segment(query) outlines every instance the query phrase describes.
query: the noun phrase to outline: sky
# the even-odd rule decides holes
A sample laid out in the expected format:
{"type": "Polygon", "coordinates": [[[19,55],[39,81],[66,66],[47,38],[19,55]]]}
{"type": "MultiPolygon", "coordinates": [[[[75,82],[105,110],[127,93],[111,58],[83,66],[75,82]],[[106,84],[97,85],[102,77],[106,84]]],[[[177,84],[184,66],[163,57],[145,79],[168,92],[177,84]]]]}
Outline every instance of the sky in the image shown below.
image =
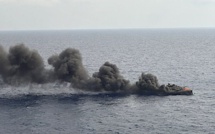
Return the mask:
{"type": "Polygon", "coordinates": [[[205,28],[203,27],[215,28],[215,0],[0,0],[0,30],[48,30],[71,29],[117,29],[140,28],[205,28]]]}

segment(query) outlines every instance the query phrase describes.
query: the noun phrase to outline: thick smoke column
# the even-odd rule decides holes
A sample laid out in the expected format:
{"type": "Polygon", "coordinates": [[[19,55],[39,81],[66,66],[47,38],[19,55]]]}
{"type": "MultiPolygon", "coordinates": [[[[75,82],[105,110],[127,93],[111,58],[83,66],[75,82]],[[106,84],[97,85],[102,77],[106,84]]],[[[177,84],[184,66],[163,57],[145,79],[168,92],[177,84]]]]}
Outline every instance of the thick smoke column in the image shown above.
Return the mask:
{"type": "Polygon", "coordinates": [[[139,76],[139,80],[140,81],[136,82],[137,87],[140,89],[145,90],[143,89],[157,90],[159,89],[159,85],[157,77],[151,74],[148,74],[142,73],[140,77],[139,76]]]}
{"type": "Polygon", "coordinates": [[[2,46],[0,46],[0,75],[1,75],[5,76],[9,65],[9,62],[7,56],[8,56],[6,52],[4,50],[2,46]]]}
{"type": "MultiPolygon", "coordinates": [[[[151,74],[142,73],[139,79],[136,83],[131,85],[129,81],[123,78],[117,66],[108,62],[106,62],[100,67],[98,72],[93,73],[92,77],[89,76],[83,65],[82,60],[81,53],[77,50],[72,48],[68,48],[63,51],[58,55],[54,55],[49,58],[48,63],[54,68],[49,70],[44,68],[44,63],[42,58],[37,51],[31,50],[27,47],[22,44],[10,47],[8,54],[0,45],[0,77],[2,77],[4,82],[12,85],[32,83],[43,83],[59,81],[62,82],[67,82],[71,83],[71,86],[77,89],[92,91],[107,91],[116,92],[133,93],[156,94],[178,94],[184,89],[181,87],[173,84],[173,85],[168,84],[167,86],[163,85],[159,85],[157,77],[151,74]]],[[[189,93],[192,93],[191,89],[189,93]]]]}
{"type": "Polygon", "coordinates": [[[158,91],[160,87],[160,85],[159,85],[157,77],[151,74],[148,74],[142,73],[140,77],[139,76],[139,81],[136,82],[136,85],[138,88],[139,89],[138,92],[146,92],[150,93],[151,92],[158,91]]]}
{"type": "Polygon", "coordinates": [[[102,88],[104,88],[104,90],[109,91],[115,91],[124,90],[128,89],[129,85],[130,85],[128,80],[125,80],[120,74],[119,70],[115,64],[112,64],[108,62],[106,62],[100,67],[99,72],[97,72],[93,74],[93,78],[101,80],[100,81],[100,85],[101,83],[102,88]]]}
{"type": "Polygon", "coordinates": [[[44,68],[44,64],[42,58],[38,53],[37,51],[33,50],[33,51],[26,47],[22,44],[11,47],[9,50],[9,53],[6,53],[2,47],[0,47],[0,65],[1,65],[0,69],[0,73],[2,76],[4,81],[5,81],[10,84],[17,84],[29,82],[42,83],[46,82],[46,77],[44,74],[45,69],[44,68]]]}
{"type": "Polygon", "coordinates": [[[93,77],[89,77],[89,76],[82,63],[82,58],[80,53],[77,49],[68,48],[62,52],[58,55],[54,55],[52,56],[48,59],[48,63],[54,67],[55,76],[61,81],[71,82],[72,86],[76,88],[79,88],[94,91],[99,91],[103,90],[108,91],[113,91],[124,90],[128,87],[129,83],[129,81],[124,79],[123,78],[120,74],[118,69],[117,66],[108,62],[105,63],[100,67],[99,72],[93,73],[93,77]]]}
{"type": "Polygon", "coordinates": [[[82,63],[82,58],[80,53],[78,50],[70,48],[69,48],[65,50],[58,55],[54,55],[52,56],[48,59],[48,63],[54,67],[55,76],[60,80],[63,81],[70,82],[73,84],[78,85],[84,81],[86,81],[88,78],[89,77],[86,70],[85,69],[82,63]]]}

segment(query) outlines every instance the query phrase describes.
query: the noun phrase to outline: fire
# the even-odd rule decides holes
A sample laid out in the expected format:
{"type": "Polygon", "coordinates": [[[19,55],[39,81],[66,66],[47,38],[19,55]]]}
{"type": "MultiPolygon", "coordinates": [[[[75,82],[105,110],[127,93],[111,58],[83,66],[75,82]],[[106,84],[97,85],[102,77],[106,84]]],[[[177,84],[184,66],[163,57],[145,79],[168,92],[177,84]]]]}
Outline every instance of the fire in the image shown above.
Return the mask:
{"type": "Polygon", "coordinates": [[[191,89],[187,87],[184,87],[183,90],[186,91],[190,91],[191,89]]]}

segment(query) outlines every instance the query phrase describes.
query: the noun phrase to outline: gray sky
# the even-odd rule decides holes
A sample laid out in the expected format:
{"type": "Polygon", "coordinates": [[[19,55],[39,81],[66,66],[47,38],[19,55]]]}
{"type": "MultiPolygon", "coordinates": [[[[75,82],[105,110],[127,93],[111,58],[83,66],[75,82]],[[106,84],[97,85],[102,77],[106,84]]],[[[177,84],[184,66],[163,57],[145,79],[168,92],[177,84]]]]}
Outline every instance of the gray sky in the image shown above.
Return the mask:
{"type": "Polygon", "coordinates": [[[30,30],[53,29],[92,29],[135,28],[178,28],[207,27],[215,27],[215,0],[0,0],[0,30],[30,30]]]}

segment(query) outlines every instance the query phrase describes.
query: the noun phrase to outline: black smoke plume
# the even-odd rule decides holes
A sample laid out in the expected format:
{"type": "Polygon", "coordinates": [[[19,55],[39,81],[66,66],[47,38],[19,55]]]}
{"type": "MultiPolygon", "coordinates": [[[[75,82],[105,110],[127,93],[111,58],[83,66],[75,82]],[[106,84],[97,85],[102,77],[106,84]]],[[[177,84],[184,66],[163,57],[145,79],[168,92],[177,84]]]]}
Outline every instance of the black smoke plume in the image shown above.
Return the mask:
{"type": "Polygon", "coordinates": [[[31,50],[22,44],[11,47],[7,53],[1,45],[0,48],[0,75],[5,83],[13,85],[21,84],[26,83],[39,83],[56,82],[54,81],[63,82],[67,82],[71,83],[71,86],[77,89],[92,91],[109,91],[114,92],[137,93],[151,94],[158,93],[163,93],[182,90],[182,87],[168,84],[167,86],[163,85],[159,85],[157,77],[151,74],[142,73],[138,81],[134,84],[130,84],[129,80],[124,79],[116,65],[106,62],[100,67],[98,72],[93,73],[92,77],[90,77],[83,65],[82,60],[81,53],[77,50],[72,48],[68,48],[63,51],[58,55],[54,55],[49,58],[48,63],[54,68],[49,70],[44,67],[44,63],[42,58],[36,50],[31,50]]]}
{"type": "Polygon", "coordinates": [[[8,69],[9,64],[8,57],[7,59],[8,55],[5,51],[1,45],[0,47],[0,75],[1,75],[5,76],[8,69]]]}
{"type": "Polygon", "coordinates": [[[82,81],[86,81],[89,77],[87,72],[84,67],[82,63],[82,58],[80,53],[78,50],[70,48],[69,48],[65,50],[58,55],[54,55],[52,56],[48,59],[48,63],[53,66],[54,70],[54,75],[61,81],[71,82],[74,86],[76,86],[81,85],[79,84],[84,82],[82,81]]]}
{"type": "Polygon", "coordinates": [[[10,48],[8,54],[1,46],[0,49],[0,66],[1,64],[0,70],[0,74],[1,74],[4,81],[10,84],[25,83],[33,82],[38,83],[42,83],[46,82],[46,78],[44,64],[42,57],[39,55],[37,51],[33,50],[31,50],[22,44],[21,44],[11,47],[10,48]]]}
{"type": "Polygon", "coordinates": [[[93,78],[98,79],[99,79],[100,83],[100,84],[104,90],[109,91],[116,91],[127,90],[129,86],[130,86],[129,81],[124,79],[122,75],[121,77],[119,70],[115,64],[112,64],[108,62],[106,62],[100,67],[99,72],[97,72],[93,74],[93,78]]]}
{"type": "Polygon", "coordinates": [[[136,84],[138,88],[143,90],[148,89],[153,90],[157,90],[159,89],[159,85],[157,77],[151,74],[148,74],[142,73],[140,77],[139,76],[139,80],[140,81],[136,82],[136,84]]]}
{"type": "Polygon", "coordinates": [[[136,82],[136,85],[138,88],[139,89],[138,92],[149,93],[159,91],[160,85],[159,85],[157,77],[151,74],[148,74],[142,73],[140,77],[139,76],[139,81],[136,82]]]}
{"type": "Polygon", "coordinates": [[[113,91],[126,90],[129,84],[129,81],[124,79],[121,75],[120,76],[119,70],[115,64],[112,64],[108,62],[106,62],[100,67],[99,72],[95,72],[92,77],[89,77],[89,76],[82,63],[82,58],[80,53],[77,49],[68,48],[62,52],[58,55],[54,55],[52,56],[48,59],[48,63],[53,66],[54,70],[55,76],[61,81],[71,82],[72,86],[76,88],[78,88],[95,91],[103,91],[101,90],[109,91],[113,91]]]}

